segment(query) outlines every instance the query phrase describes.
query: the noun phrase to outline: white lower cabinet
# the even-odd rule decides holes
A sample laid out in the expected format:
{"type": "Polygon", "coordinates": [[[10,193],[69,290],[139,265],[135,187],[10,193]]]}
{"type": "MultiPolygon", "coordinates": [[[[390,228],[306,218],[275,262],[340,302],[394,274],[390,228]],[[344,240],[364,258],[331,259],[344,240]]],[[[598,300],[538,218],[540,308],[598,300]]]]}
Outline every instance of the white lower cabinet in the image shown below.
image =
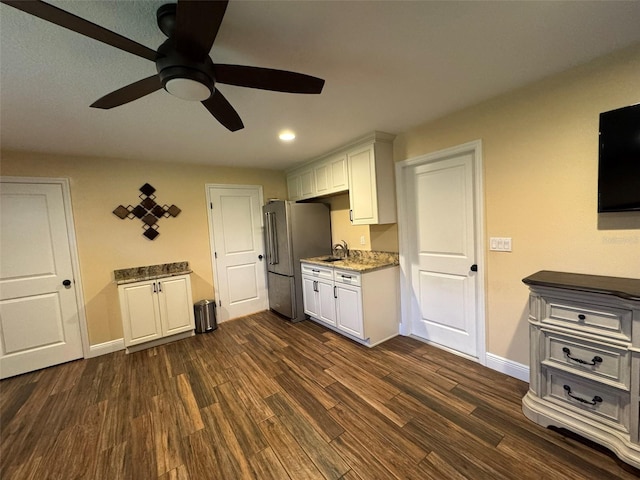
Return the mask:
{"type": "Polygon", "coordinates": [[[123,284],[118,286],[123,326],[124,341],[127,348],[151,342],[155,344],[164,339],[179,334],[191,334],[195,327],[190,279],[189,275],[181,275],[172,277],[123,284]]]}
{"type": "Polygon", "coordinates": [[[305,269],[303,264],[302,275],[304,313],[334,327],[336,324],[333,273],[333,269],[311,266],[305,269]]]}
{"type": "Polygon", "coordinates": [[[396,266],[370,272],[361,273],[321,266],[302,262],[303,295],[305,312],[311,319],[368,346],[374,346],[398,334],[398,267],[396,266]]]}
{"type": "Polygon", "coordinates": [[[336,282],[335,287],[336,296],[335,300],[337,328],[363,340],[365,339],[364,334],[362,307],[362,295],[361,288],[347,285],[336,282]]]}

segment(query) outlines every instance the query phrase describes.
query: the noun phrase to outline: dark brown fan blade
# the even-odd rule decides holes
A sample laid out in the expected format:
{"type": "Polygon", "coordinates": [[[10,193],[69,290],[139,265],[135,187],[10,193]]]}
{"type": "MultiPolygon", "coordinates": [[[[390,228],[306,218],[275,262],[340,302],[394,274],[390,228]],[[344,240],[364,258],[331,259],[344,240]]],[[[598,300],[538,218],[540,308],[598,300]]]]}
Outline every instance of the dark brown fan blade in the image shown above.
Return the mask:
{"type": "Polygon", "coordinates": [[[216,89],[212,96],[206,100],[205,99],[202,103],[213,116],[224,126],[229,130],[233,132],[244,128],[243,122],[235,110],[218,89],[216,89]]]}
{"type": "Polygon", "coordinates": [[[118,34],[44,2],[32,0],[30,1],[0,0],[0,1],[17,9],[91,38],[125,51],[149,60],[155,61],[157,53],[153,50],[118,34]]]}
{"type": "Polygon", "coordinates": [[[92,104],[91,107],[103,109],[108,109],[122,105],[138,99],[162,88],[161,82],[157,74],[156,74],[121,88],[104,96],[92,104]]]}
{"type": "Polygon", "coordinates": [[[177,51],[188,57],[197,60],[201,60],[208,56],[217,34],[225,13],[229,1],[200,1],[182,0],[177,2],[176,17],[176,26],[174,35],[177,51]]]}
{"type": "Polygon", "coordinates": [[[234,65],[215,64],[215,77],[216,82],[226,84],[252,88],[291,93],[318,94],[322,91],[325,81],[322,79],[303,74],[292,72],[258,67],[234,65]]]}

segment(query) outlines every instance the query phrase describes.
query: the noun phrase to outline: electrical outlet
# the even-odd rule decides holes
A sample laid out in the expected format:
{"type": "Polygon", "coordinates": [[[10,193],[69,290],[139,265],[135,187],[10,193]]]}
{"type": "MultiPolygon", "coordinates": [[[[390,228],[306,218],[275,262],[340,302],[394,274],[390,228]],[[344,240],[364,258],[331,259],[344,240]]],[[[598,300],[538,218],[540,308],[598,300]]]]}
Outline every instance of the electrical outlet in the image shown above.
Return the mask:
{"type": "Polygon", "coordinates": [[[512,237],[490,237],[490,244],[489,248],[491,251],[512,252],[512,237]]]}
{"type": "Polygon", "coordinates": [[[360,245],[365,245],[366,243],[365,237],[363,234],[360,238],[360,245]]]}

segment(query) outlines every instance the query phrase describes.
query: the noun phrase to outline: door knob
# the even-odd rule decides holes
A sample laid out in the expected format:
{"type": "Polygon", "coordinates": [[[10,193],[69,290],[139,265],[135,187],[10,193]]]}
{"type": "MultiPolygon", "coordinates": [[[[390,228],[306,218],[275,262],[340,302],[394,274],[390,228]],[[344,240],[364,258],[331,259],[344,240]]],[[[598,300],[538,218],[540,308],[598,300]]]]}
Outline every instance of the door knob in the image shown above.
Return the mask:
{"type": "Polygon", "coordinates": [[[258,255],[258,259],[261,260],[263,259],[263,255],[259,254],[261,255],[258,255]]]}
{"type": "Polygon", "coordinates": [[[478,267],[477,264],[473,264],[470,268],[471,271],[476,272],[478,271],[478,267]]]}
{"type": "Polygon", "coordinates": [[[70,287],[71,285],[71,281],[67,279],[66,279],[61,283],[66,287],[70,287]]]}

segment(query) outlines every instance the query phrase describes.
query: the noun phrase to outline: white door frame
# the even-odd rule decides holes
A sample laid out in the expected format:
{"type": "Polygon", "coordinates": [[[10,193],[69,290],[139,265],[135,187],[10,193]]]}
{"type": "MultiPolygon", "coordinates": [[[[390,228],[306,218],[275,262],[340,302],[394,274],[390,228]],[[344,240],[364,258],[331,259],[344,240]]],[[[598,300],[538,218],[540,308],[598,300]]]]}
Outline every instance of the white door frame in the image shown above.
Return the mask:
{"type": "Polygon", "coordinates": [[[69,178],[29,177],[0,176],[2,182],[13,183],[48,184],[57,184],[61,186],[66,222],[73,276],[75,282],[74,289],[79,322],[83,354],[83,358],[89,358],[91,355],[86,317],[85,305],[79,264],[79,260],[70,191],[69,178]]]}
{"type": "MultiPolygon", "coordinates": [[[[476,262],[478,269],[476,298],[477,340],[477,347],[478,357],[471,359],[479,361],[482,365],[486,365],[486,350],[485,291],[486,278],[484,238],[484,204],[483,181],[482,146],[481,140],[476,140],[464,144],[412,158],[396,163],[395,169],[396,177],[396,189],[398,212],[399,254],[401,271],[400,282],[401,312],[400,334],[407,336],[411,335],[412,328],[410,314],[411,310],[411,258],[409,254],[411,246],[408,230],[408,208],[404,194],[407,190],[406,185],[409,180],[409,171],[413,167],[442,160],[449,157],[464,154],[469,154],[473,157],[474,180],[474,188],[475,230],[474,235],[476,251],[476,262]]],[[[455,354],[471,358],[459,352],[451,350],[455,354]]]]}
{"type": "MultiPolygon", "coordinates": [[[[209,234],[211,264],[213,273],[214,289],[214,297],[219,306],[220,299],[218,294],[219,278],[218,270],[216,267],[216,260],[215,255],[216,249],[215,244],[212,211],[212,199],[210,193],[210,188],[239,189],[258,189],[260,206],[264,205],[263,189],[262,185],[248,185],[226,184],[205,184],[206,206],[209,234]]],[[[267,274],[266,267],[264,272],[265,280],[265,287],[267,284],[267,274]]],[[[260,215],[262,231],[264,229],[264,225],[262,215],[260,215]]],[[[262,236],[264,243],[264,230],[262,236]]]]}

